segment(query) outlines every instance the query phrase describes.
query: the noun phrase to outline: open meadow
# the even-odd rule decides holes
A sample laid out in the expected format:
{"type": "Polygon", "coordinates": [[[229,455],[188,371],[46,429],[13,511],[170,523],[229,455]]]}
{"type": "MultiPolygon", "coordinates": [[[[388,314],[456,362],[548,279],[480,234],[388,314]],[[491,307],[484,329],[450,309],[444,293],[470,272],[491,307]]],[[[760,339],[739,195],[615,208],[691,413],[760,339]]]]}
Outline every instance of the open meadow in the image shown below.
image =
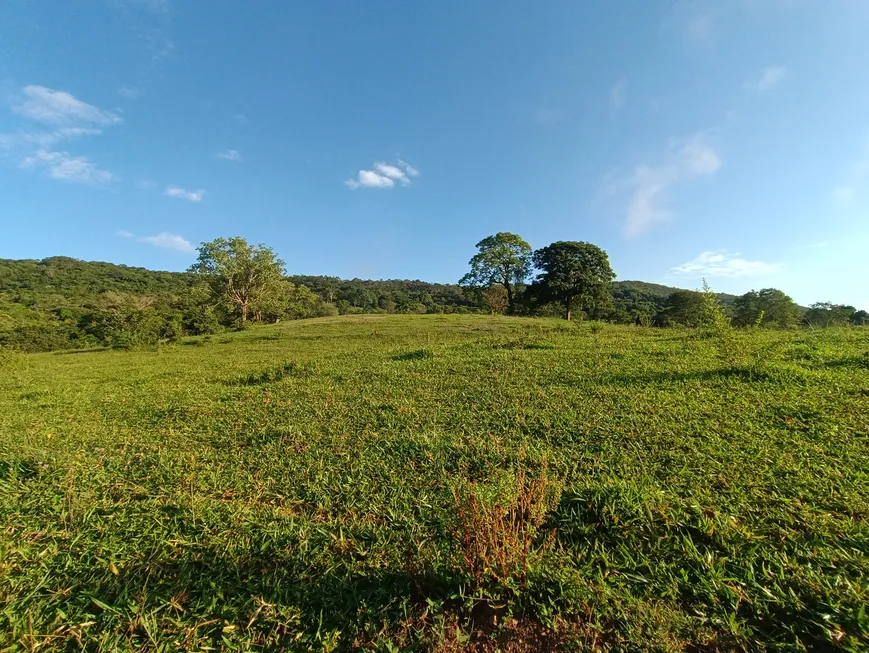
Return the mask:
{"type": "Polygon", "coordinates": [[[750,369],[727,365],[713,341],[690,329],[659,329],[522,318],[429,315],[336,317],[286,322],[145,349],[0,355],[0,649],[13,651],[96,650],[202,651],[207,650],[622,650],[685,651],[869,649],[869,329],[742,330],[732,336],[753,352],[750,369]]]}

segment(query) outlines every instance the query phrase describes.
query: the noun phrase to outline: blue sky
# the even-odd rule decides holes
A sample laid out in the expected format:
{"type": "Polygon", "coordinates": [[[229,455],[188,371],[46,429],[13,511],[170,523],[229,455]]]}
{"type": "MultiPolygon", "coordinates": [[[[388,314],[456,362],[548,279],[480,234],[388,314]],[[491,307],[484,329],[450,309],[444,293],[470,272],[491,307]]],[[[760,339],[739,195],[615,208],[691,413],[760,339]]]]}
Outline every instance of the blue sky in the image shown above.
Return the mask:
{"type": "Polygon", "coordinates": [[[587,240],[607,249],[619,279],[637,279],[693,288],[705,277],[717,291],[736,292],[771,286],[783,289],[803,304],[825,299],[869,308],[869,64],[869,3],[862,0],[624,0],[470,1],[280,1],[84,0],[72,3],[3,0],[0,14],[0,258],[40,258],[56,254],[178,271],[192,262],[198,242],[232,234],[271,245],[294,273],[454,282],[465,272],[477,240],[497,231],[514,231],[538,248],[556,240],[587,240]]]}

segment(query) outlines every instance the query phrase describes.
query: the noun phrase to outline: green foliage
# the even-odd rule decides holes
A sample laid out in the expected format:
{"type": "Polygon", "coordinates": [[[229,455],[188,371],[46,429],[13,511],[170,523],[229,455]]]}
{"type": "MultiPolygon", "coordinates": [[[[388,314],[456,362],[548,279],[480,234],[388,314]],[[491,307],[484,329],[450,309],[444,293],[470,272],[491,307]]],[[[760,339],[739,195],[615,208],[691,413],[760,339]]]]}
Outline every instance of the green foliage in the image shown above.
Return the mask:
{"type": "Polygon", "coordinates": [[[509,313],[514,313],[516,309],[516,286],[525,282],[531,271],[531,262],[532,250],[529,244],[518,235],[507,232],[499,232],[480,241],[476,246],[479,251],[469,262],[472,270],[461,278],[459,285],[471,288],[487,288],[497,284],[503,287],[507,295],[509,313]]]}
{"type": "MultiPolygon", "coordinates": [[[[667,299],[659,321],[662,326],[679,325],[689,327],[699,327],[704,321],[707,309],[706,304],[708,300],[704,294],[694,291],[680,290],[670,294],[667,299]]],[[[717,296],[713,297],[717,304],[717,296]]]]}
{"type": "Polygon", "coordinates": [[[559,241],[534,252],[533,256],[534,266],[542,271],[528,292],[546,301],[558,302],[563,306],[566,318],[570,321],[572,311],[577,309],[582,310],[589,316],[604,314],[611,308],[610,284],[615,277],[606,253],[595,245],[583,242],[559,241]]]}
{"type": "MultiPolygon", "coordinates": [[[[704,279],[702,297],[703,303],[702,326],[702,334],[713,343],[722,362],[724,362],[732,372],[745,373],[751,376],[762,374],[769,352],[769,347],[760,346],[756,339],[746,337],[735,330],[718,297],[704,279]]],[[[755,318],[755,322],[751,326],[757,329],[764,319],[765,315],[762,310],[755,318]]]]}
{"type": "Polygon", "coordinates": [[[806,312],[804,316],[804,321],[806,325],[813,327],[823,327],[844,326],[852,323],[852,318],[857,312],[854,307],[846,305],[835,304],[831,302],[817,302],[810,307],[806,312]]]}
{"type": "Polygon", "coordinates": [[[782,328],[790,328],[798,325],[803,317],[801,308],[787,295],[782,291],[772,288],[768,288],[757,291],[751,291],[737,298],[733,303],[734,313],[734,323],[738,326],[753,326],[757,324],[782,328]]]}
{"type": "Polygon", "coordinates": [[[261,311],[280,310],[279,304],[285,294],[281,288],[284,272],[284,262],[277,257],[272,250],[264,245],[251,246],[244,238],[234,237],[229,239],[221,238],[199,245],[197,262],[190,267],[189,272],[202,275],[215,298],[226,305],[237,308],[242,325],[247,322],[249,309],[253,308],[261,311]]]}

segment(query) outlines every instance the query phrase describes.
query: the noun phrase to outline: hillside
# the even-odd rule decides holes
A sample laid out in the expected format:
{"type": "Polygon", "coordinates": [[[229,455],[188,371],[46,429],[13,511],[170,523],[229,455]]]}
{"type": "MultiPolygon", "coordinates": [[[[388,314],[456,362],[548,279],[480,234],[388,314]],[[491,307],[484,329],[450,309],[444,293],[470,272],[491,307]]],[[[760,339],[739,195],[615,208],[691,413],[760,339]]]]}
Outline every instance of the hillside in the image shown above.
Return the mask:
{"type": "MultiPolygon", "coordinates": [[[[110,291],[137,294],[176,294],[186,291],[193,284],[195,277],[189,273],[158,271],[103,262],[90,262],[61,256],[35,260],[0,259],[0,292],[25,297],[48,294],[61,296],[73,303],[99,293],[110,291]]],[[[417,280],[346,280],[335,277],[307,275],[289,275],[289,279],[294,283],[307,286],[327,301],[347,301],[354,306],[376,305],[370,293],[380,296],[407,293],[427,293],[441,305],[471,306],[459,285],[431,283],[417,280]]],[[[615,293],[631,292],[663,299],[680,288],[645,282],[625,280],[612,283],[615,293]]],[[[722,294],[723,299],[735,296],[722,294]]]]}
{"type": "MultiPolygon", "coordinates": [[[[208,291],[201,276],[185,272],[166,272],[101,262],[87,262],[65,257],[53,257],[40,260],[0,260],[0,347],[33,352],[87,347],[150,345],[188,335],[215,333],[237,327],[239,318],[234,308],[208,291]]],[[[255,323],[333,315],[371,314],[480,313],[500,310],[486,304],[481,293],[469,292],[456,284],[429,283],[417,280],[349,280],[326,276],[290,275],[281,282],[281,290],[254,307],[251,314],[255,323]]],[[[695,326],[703,307],[697,295],[675,293],[678,288],[638,281],[616,281],[611,285],[612,303],[595,305],[583,317],[623,324],[695,326]]],[[[529,301],[518,304],[516,313],[525,316],[564,316],[562,305],[529,301]]],[[[735,297],[730,295],[718,295],[725,307],[732,307],[735,297]]]]}

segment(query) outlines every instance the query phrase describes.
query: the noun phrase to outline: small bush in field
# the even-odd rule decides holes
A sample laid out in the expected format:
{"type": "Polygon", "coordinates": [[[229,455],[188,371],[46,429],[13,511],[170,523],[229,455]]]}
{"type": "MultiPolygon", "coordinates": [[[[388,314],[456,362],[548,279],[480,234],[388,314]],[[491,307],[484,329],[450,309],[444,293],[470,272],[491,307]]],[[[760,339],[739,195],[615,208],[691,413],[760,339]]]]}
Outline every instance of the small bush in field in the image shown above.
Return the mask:
{"type": "Polygon", "coordinates": [[[544,461],[539,477],[530,478],[518,463],[514,471],[498,474],[492,482],[483,484],[463,478],[452,488],[459,527],[457,532],[464,568],[476,588],[492,581],[509,588],[517,584],[526,585],[529,570],[543,555],[552,543],[552,536],[541,542],[538,535],[549,514],[557,505],[561,492],[561,484],[547,475],[547,467],[544,461]]]}

